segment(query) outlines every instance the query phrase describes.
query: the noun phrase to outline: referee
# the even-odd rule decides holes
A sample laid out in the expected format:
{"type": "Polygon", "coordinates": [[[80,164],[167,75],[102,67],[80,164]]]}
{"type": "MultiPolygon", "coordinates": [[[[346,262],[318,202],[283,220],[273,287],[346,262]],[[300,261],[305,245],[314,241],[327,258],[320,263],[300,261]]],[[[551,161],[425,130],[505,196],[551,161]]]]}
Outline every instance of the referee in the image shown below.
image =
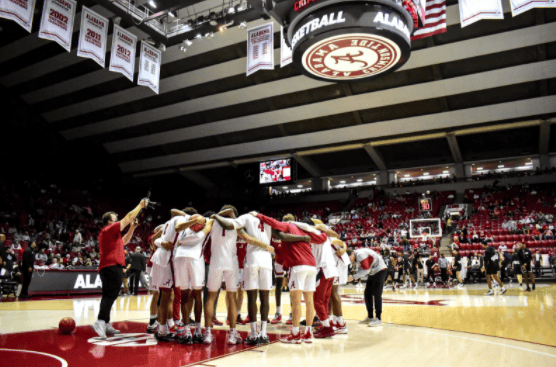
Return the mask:
{"type": "Polygon", "coordinates": [[[102,297],[97,321],[91,326],[101,339],[106,339],[106,334],[116,334],[121,333],[109,324],[111,308],[118,296],[122,285],[123,271],[125,264],[124,246],[129,242],[136,226],[135,219],[141,210],[148,205],[148,199],[143,199],[137,207],[130,212],[120,221],[118,221],[116,212],[108,212],[104,214],[102,218],[104,226],[99,236],[99,248],[100,256],[99,273],[102,283],[102,297]],[[122,239],[122,231],[130,224],[130,229],[122,239]]]}

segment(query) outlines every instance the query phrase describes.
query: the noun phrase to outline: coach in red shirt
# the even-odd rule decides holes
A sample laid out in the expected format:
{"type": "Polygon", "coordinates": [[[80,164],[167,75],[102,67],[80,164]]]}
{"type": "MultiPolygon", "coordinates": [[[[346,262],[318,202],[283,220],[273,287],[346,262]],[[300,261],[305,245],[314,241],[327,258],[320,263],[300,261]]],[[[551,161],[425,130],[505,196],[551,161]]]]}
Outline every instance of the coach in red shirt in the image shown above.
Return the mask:
{"type": "Polygon", "coordinates": [[[108,212],[104,214],[102,218],[104,226],[99,236],[99,248],[100,256],[99,273],[102,283],[102,297],[97,321],[91,326],[101,339],[106,339],[106,334],[116,334],[120,333],[109,324],[111,308],[118,296],[121,288],[123,277],[123,270],[125,266],[125,258],[124,247],[130,240],[136,227],[135,219],[141,210],[148,205],[148,199],[143,199],[137,207],[130,212],[120,221],[117,220],[117,214],[114,212],[108,212]],[[130,228],[124,237],[122,237],[122,231],[130,224],[130,228]]]}

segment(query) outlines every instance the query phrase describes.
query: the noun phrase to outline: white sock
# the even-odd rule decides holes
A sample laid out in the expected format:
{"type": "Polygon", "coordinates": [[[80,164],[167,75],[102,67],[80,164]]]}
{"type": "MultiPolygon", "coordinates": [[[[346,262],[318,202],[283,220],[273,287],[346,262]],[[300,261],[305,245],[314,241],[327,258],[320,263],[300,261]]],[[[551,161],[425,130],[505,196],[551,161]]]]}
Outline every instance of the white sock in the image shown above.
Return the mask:
{"type": "Polygon", "coordinates": [[[312,327],[308,326],[305,328],[305,330],[304,334],[309,333],[312,337],[312,327]]]}
{"type": "Polygon", "coordinates": [[[298,335],[299,333],[299,327],[292,327],[292,334],[294,335],[298,335]]]}
{"type": "Polygon", "coordinates": [[[201,323],[195,323],[195,332],[199,334],[200,334],[202,330],[201,325],[201,323]]]}
{"type": "Polygon", "coordinates": [[[230,333],[235,333],[236,331],[236,329],[234,328],[230,328],[230,333]]]}
{"type": "Polygon", "coordinates": [[[261,334],[263,335],[267,335],[266,332],[267,325],[267,321],[262,321],[261,324],[261,334]]]}
{"type": "Polygon", "coordinates": [[[332,321],[335,323],[339,322],[338,321],[338,317],[334,315],[333,317],[332,315],[332,321]]]}
{"type": "Polygon", "coordinates": [[[345,325],[345,323],[343,319],[343,316],[339,316],[337,320],[338,324],[341,325],[345,325]]]}
{"type": "Polygon", "coordinates": [[[326,327],[330,327],[330,324],[328,319],[327,319],[323,321],[323,326],[326,327]]]}
{"type": "Polygon", "coordinates": [[[276,308],[276,312],[277,314],[281,314],[281,306],[277,306],[276,308]]]}
{"type": "Polygon", "coordinates": [[[158,326],[158,330],[160,335],[164,335],[168,334],[168,325],[163,325],[159,324],[158,326]]]}
{"type": "Polygon", "coordinates": [[[167,322],[168,327],[170,328],[174,327],[175,324],[173,319],[168,319],[167,322]]]}
{"type": "Polygon", "coordinates": [[[153,314],[155,315],[150,315],[150,319],[157,319],[157,314],[153,314]]]}
{"type": "Polygon", "coordinates": [[[210,333],[211,331],[211,327],[206,327],[205,330],[206,333],[210,333]]]}
{"type": "Polygon", "coordinates": [[[250,323],[251,327],[251,334],[255,335],[256,333],[257,335],[257,322],[252,322],[250,323]]]}

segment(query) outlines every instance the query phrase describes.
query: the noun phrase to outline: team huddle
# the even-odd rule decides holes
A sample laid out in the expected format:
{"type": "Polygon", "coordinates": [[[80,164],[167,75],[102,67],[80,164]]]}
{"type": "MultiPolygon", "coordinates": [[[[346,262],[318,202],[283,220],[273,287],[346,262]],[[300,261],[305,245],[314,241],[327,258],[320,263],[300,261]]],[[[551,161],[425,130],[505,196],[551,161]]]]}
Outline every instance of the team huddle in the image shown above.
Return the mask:
{"type": "MultiPolygon", "coordinates": [[[[272,287],[273,255],[276,283],[276,316],[270,323],[282,322],[280,296],[284,278],[288,279],[292,311],[289,322],[292,326],[291,334],[280,341],[287,343],[311,343],[313,338],[313,323],[315,310],[321,324],[314,337],[323,338],[348,331],[343,318],[338,287],[354,279],[382,272],[386,267],[381,257],[370,249],[362,249],[351,253],[336,233],[319,220],[307,218],[298,221],[291,215],[285,215],[282,222],[255,212],[248,213],[240,216],[234,206],[224,206],[218,214],[211,212],[199,215],[195,209],[172,210],[172,219],[157,228],[149,240],[154,251],[148,263],[148,271],[151,279],[150,288],[154,295],[151,306],[151,320],[147,331],[154,333],[157,340],[168,342],[176,341],[183,344],[203,343],[211,345],[213,338],[211,330],[214,320],[215,304],[220,288],[225,284],[228,320],[230,327],[227,338],[227,344],[238,344],[244,342],[249,345],[268,344],[267,328],[269,309],[269,294],[272,287]],[[248,318],[251,328],[249,336],[243,341],[236,328],[238,310],[236,300],[242,290],[246,291],[248,299],[248,318]],[[184,327],[178,330],[169,323],[174,288],[181,289],[181,309],[184,327]],[[306,305],[306,326],[304,332],[300,332],[301,306],[302,297],[306,305]],[[245,256],[242,264],[236,247],[239,240],[247,243],[245,256]],[[353,261],[360,270],[353,276],[348,276],[348,266],[353,261]],[[189,326],[189,315],[194,311],[195,327],[193,333],[189,326]],[[260,329],[257,323],[257,297],[260,301],[260,329]],[[206,283],[208,294],[203,305],[202,293],[206,283]],[[205,324],[204,334],[201,327],[201,319],[203,311],[205,324]],[[208,264],[206,271],[205,260],[208,264]]],[[[379,320],[382,306],[377,304],[376,314],[379,320]]]]}

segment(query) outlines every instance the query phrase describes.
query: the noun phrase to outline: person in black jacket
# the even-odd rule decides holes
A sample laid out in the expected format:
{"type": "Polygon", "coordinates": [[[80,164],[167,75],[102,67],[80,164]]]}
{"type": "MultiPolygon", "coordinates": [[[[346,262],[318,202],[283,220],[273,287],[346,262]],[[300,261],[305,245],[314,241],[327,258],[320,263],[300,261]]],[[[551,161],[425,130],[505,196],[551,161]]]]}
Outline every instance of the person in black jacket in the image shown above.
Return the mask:
{"type": "Polygon", "coordinates": [[[532,283],[532,290],[535,290],[535,279],[531,271],[531,262],[533,257],[531,251],[526,247],[524,243],[518,243],[519,248],[518,253],[525,281],[527,287],[525,291],[530,292],[531,290],[529,286],[529,277],[532,283]]]}
{"type": "Polygon", "coordinates": [[[522,287],[523,275],[521,263],[519,255],[519,248],[515,248],[513,253],[512,255],[511,262],[513,266],[513,274],[517,277],[519,284],[520,288],[522,287]]]}
{"type": "MultiPolygon", "coordinates": [[[[134,295],[138,295],[139,281],[140,280],[142,271],[146,268],[146,260],[145,256],[141,252],[141,247],[137,246],[134,253],[130,255],[129,281],[129,285],[130,293],[134,295]]],[[[142,285],[146,288],[146,283],[142,285]]]]}
{"type": "Polygon", "coordinates": [[[22,288],[21,293],[19,297],[24,299],[29,298],[28,291],[29,286],[31,281],[34,269],[35,257],[35,251],[37,248],[37,244],[34,242],[32,242],[31,245],[26,248],[23,254],[22,261],[22,267],[21,271],[22,275],[22,288]]]}
{"type": "Polygon", "coordinates": [[[501,288],[500,290],[500,294],[505,294],[506,290],[503,285],[503,284],[498,275],[498,271],[500,270],[500,258],[493,246],[484,246],[486,249],[484,255],[484,265],[482,270],[485,271],[489,290],[485,295],[495,295],[492,286],[491,278],[497,281],[501,288]]]}

